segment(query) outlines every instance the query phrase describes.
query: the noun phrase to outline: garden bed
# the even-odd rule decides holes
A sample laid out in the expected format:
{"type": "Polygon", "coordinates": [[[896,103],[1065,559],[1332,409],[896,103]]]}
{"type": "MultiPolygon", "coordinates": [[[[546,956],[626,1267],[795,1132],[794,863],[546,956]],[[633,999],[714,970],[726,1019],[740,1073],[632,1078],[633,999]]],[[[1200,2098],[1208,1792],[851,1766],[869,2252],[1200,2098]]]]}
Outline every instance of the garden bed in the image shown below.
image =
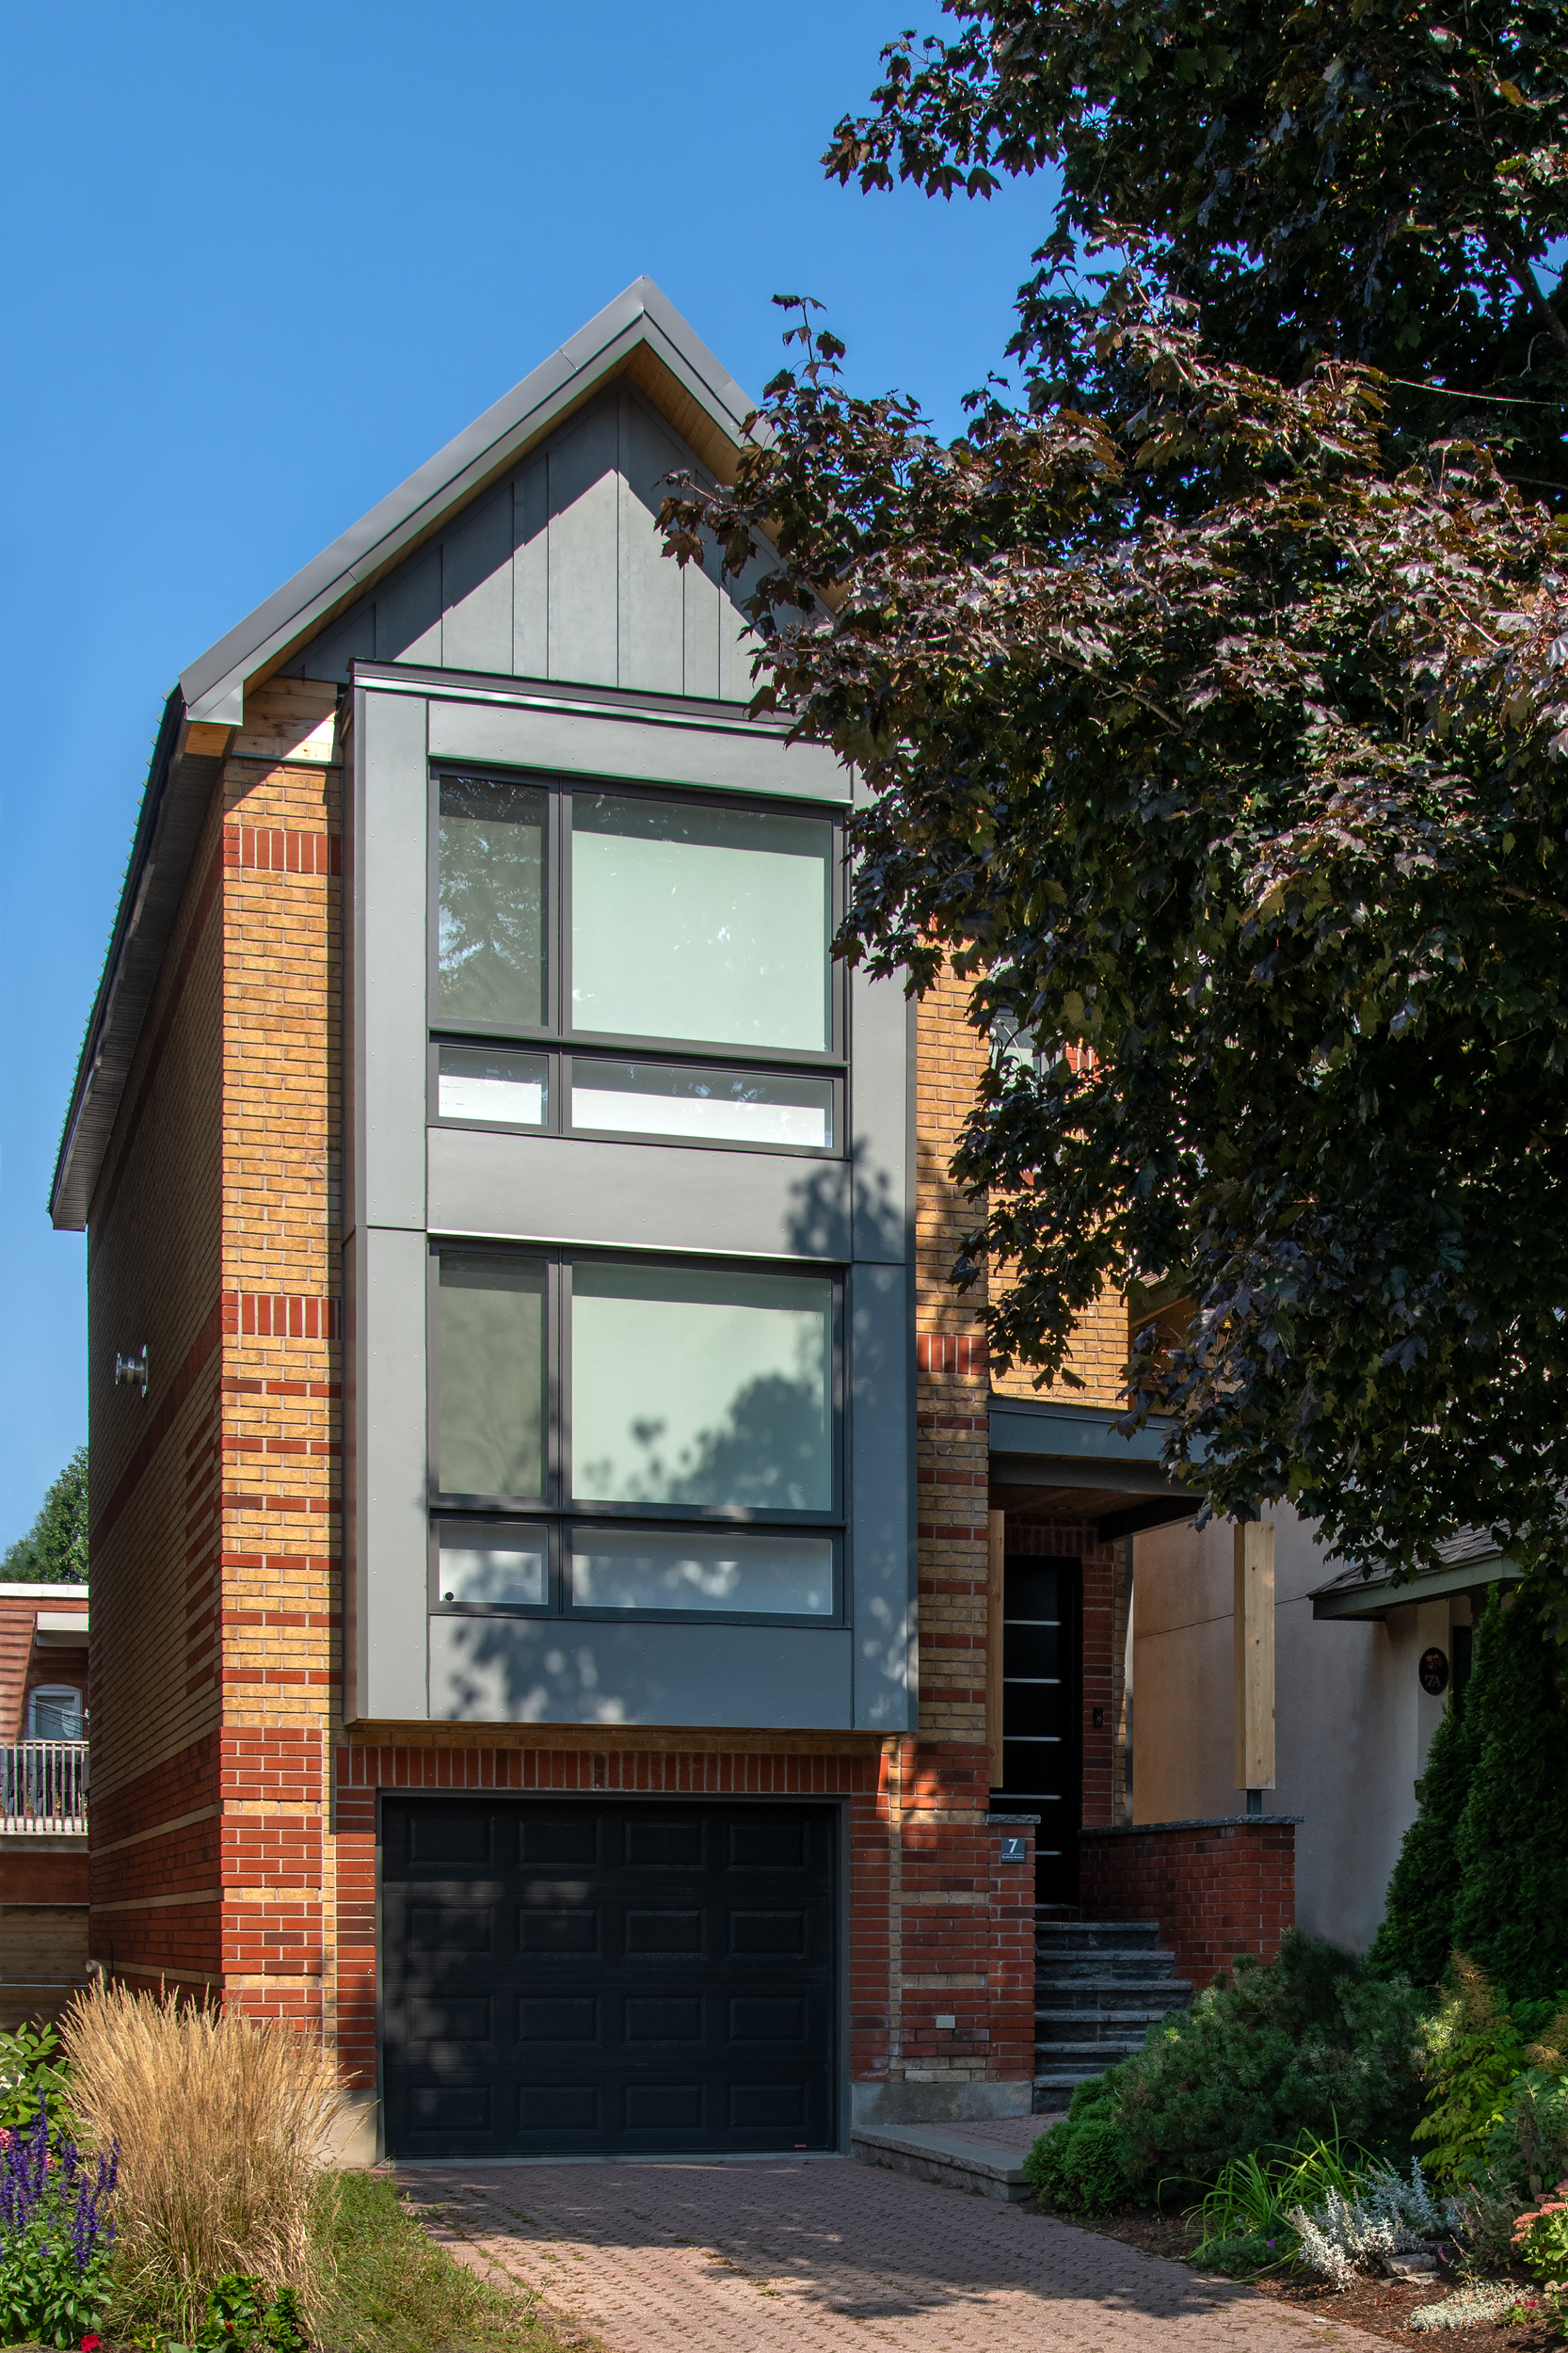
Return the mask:
{"type": "MultiPolygon", "coordinates": [[[[1454,2291],[1448,2285],[1411,2287],[1390,2280],[1364,2279],[1343,2293],[1309,2274],[1276,2275],[1250,2282],[1259,2293],[1312,2311],[1317,2317],[1344,2324],[1432,2353],[1552,2353],[1568,2343],[1562,2331],[1550,2322],[1527,2323],[1501,2329],[1493,2322],[1438,2331],[1413,2331],[1408,2318],[1419,2307],[1442,2300],[1454,2291]]],[[[1064,2215],[1054,2217],[1167,2260],[1184,2261],[1199,2242],[1201,2230],[1182,2217],[1129,2207],[1090,2220],[1064,2215]]],[[[1537,2292],[1521,2280],[1521,2296],[1537,2292]]]]}

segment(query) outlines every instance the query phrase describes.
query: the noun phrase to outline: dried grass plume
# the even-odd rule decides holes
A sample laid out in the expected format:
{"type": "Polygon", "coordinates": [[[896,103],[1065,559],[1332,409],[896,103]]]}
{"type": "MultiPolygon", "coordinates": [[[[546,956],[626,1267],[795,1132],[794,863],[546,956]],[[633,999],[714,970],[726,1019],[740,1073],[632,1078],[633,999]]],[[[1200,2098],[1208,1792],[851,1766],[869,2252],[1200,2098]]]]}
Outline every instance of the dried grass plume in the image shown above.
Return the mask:
{"type": "Polygon", "coordinates": [[[77,1997],[61,2025],[62,2046],[72,2069],[72,2104],[84,2137],[98,2146],[119,2140],[117,2305],[125,2315],[159,2319],[189,2342],[204,2317],[208,2291],[227,2271],[257,2275],[274,2291],[287,2284],[313,2302],[309,2217],[313,2186],[331,2156],[332,2134],[345,2105],[331,2058],[299,2030],[280,2023],[250,2019],[237,2009],[202,2007],[166,1991],[161,1998],[102,1983],[77,1997]]]}

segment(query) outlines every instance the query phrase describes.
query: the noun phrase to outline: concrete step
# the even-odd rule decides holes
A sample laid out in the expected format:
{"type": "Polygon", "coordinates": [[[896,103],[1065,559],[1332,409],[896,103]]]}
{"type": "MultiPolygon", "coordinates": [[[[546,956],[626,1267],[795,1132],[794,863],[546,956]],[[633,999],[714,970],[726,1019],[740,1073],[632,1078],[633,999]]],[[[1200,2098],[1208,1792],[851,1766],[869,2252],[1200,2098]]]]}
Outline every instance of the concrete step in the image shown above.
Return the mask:
{"type": "Polygon", "coordinates": [[[1036,2073],[1048,2068],[1080,2068],[1093,2073],[1102,2072],[1144,2047],[1144,2035],[1078,2035],[1037,2037],[1034,2047],[1036,2073]]]}
{"type": "Polygon", "coordinates": [[[1036,1996],[1054,2010],[1093,2012],[1097,2011],[1150,2010],[1161,2015],[1173,2009],[1185,2009],[1191,2000],[1192,1987],[1173,1978],[1115,1979],[1099,1982],[1072,1981],[1036,1977],[1036,1996]]]}
{"type": "MultiPolygon", "coordinates": [[[[851,2128],[851,2153],[856,2159],[992,2199],[1016,2203],[1033,2195],[1022,2170],[1024,2149],[1012,2149],[967,2138],[962,2121],[946,2124],[851,2128]]],[[[1058,2099],[1053,2105],[1058,2111],[1065,2104],[1058,2099]]],[[[1054,2112],[1049,2102],[1044,2113],[1054,2112]]]]}
{"type": "Polygon", "coordinates": [[[1186,1985],[1188,1981],[1175,1978],[1175,1954],[1168,1949],[1155,1948],[1126,1952],[1096,1953],[1064,1955],[1054,1951],[1037,1953],[1037,1972],[1061,1984],[1160,1981],[1186,1985]]]}
{"type": "Polygon", "coordinates": [[[1037,2073],[1033,2078],[1032,2111],[1036,2116],[1051,2116],[1064,2111],[1079,2085],[1104,2072],[1101,2067],[1069,2068],[1050,2067],[1037,2073]]]}
{"type": "Polygon", "coordinates": [[[1035,2004],[1035,2044],[1064,2042],[1099,2043],[1114,2042],[1131,2049],[1142,2048],[1150,2028],[1159,2026],[1170,2013],[1163,2008],[1105,2011],[1059,2009],[1035,2004]]]}
{"type": "Polygon", "coordinates": [[[1034,1930],[1037,1954],[1042,1958],[1059,1956],[1064,1959],[1096,1954],[1144,1953],[1160,1949],[1160,1929],[1158,1921],[1123,1923],[1063,1923],[1036,1918],[1034,1930]]]}

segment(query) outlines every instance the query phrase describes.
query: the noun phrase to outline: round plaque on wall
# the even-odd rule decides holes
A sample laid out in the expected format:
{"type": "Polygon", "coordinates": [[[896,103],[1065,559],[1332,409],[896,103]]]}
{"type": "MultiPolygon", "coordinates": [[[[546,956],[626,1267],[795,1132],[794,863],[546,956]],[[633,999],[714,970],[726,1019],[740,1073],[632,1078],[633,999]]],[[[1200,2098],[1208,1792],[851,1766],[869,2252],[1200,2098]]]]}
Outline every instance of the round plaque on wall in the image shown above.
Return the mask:
{"type": "Polygon", "coordinates": [[[1449,1661],[1442,1648],[1431,1647],[1422,1654],[1418,1666],[1418,1675],[1422,1689],[1431,1695],[1439,1695],[1447,1689],[1449,1679],[1449,1661]]]}

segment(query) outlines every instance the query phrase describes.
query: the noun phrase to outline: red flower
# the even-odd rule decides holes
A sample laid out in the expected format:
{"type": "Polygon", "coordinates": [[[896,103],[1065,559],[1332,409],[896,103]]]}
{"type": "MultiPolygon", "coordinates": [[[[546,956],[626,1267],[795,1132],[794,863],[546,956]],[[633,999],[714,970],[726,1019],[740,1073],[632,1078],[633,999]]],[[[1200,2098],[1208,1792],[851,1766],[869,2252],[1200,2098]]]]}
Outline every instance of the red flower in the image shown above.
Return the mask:
{"type": "Polygon", "coordinates": [[[81,2337],[79,2353],[101,2353],[102,2340],[98,2334],[90,2332],[81,2337]]]}

